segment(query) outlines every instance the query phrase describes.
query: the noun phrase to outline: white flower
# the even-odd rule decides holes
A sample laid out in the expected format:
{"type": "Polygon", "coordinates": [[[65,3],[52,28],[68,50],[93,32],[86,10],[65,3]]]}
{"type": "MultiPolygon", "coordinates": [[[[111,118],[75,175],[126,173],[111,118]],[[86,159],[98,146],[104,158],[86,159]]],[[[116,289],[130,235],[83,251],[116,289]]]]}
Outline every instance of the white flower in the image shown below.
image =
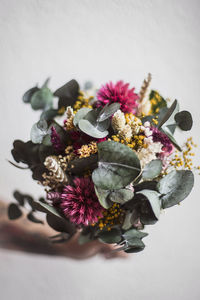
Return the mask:
{"type": "Polygon", "coordinates": [[[155,159],[157,159],[157,154],[161,153],[162,151],[162,149],[163,145],[159,142],[155,142],[154,144],[152,137],[150,137],[145,139],[145,142],[147,146],[147,148],[143,148],[139,150],[137,154],[141,164],[142,168],[151,161],[155,159]]]}
{"type": "Polygon", "coordinates": [[[113,129],[117,132],[121,130],[125,127],[126,122],[124,114],[121,110],[117,110],[117,113],[116,111],[112,118],[112,125],[113,129]]]}
{"type": "Polygon", "coordinates": [[[70,106],[68,106],[66,110],[67,119],[70,119],[73,115],[74,117],[73,108],[70,106]]]}
{"type": "Polygon", "coordinates": [[[132,129],[132,134],[134,135],[138,134],[141,130],[141,125],[142,123],[140,119],[136,117],[134,117],[134,118],[130,124],[130,125],[132,129]]]}
{"type": "Polygon", "coordinates": [[[151,109],[151,101],[150,103],[149,99],[145,98],[145,100],[144,98],[140,104],[139,102],[138,109],[138,114],[141,115],[148,115],[151,109]]]}
{"type": "Polygon", "coordinates": [[[130,126],[131,125],[126,124],[128,125],[126,125],[122,128],[123,129],[119,131],[119,135],[121,138],[126,140],[127,139],[130,141],[132,137],[132,130],[130,126]]]}

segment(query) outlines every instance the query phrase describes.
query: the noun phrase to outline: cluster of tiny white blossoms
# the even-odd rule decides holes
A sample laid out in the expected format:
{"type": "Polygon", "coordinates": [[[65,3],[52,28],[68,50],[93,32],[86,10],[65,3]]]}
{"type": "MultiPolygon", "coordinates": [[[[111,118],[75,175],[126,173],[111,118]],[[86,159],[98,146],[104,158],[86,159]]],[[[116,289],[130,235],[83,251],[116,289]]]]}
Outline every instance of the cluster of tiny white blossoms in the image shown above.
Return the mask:
{"type": "Polygon", "coordinates": [[[144,132],[145,137],[144,139],[144,143],[145,147],[140,149],[139,150],[137,153],[138,157],[140,160],[142,168],[151,161],[156,159],[158,154],[162,153],[162,147],[163,147],[162,143],[158,142],[155,142],[154,143],[152,134],[153,134],[152,130],[150,128],[150,122],[145,122],[143,126],[142,125],[140,129],[144,132]]]}

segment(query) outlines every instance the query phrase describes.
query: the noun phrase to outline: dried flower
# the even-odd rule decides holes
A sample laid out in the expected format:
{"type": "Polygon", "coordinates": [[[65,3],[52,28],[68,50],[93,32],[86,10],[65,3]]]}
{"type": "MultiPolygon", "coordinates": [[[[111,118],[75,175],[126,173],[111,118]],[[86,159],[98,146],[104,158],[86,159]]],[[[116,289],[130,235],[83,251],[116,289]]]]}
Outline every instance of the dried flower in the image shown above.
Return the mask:
{"type": "Polygon", "coordinates": [[[144,80],[139,95],[139,99],[138,112],[137,112],[139,116],[142,115],[148,115],[151,109],[151,102],[150,102],[148,97],[147,97],[149,93],[148,92],[148,91],[150,84],[152,78],[150,73],[149,72],[147,79],[144,80]]]}
{"type": "Polygon", "coordinates": [[[117,110],[117,112],[115,112],[112,118],[112,125],[113,129],[117,132],[123,129],[126,123],[125,115],[124,114],[121,110],[117,110]]]}
{"type": "Polygon", "coordinates": [[[66,217],[70,218],[73,223],[87,225],[95,223],[98,221],[98,217],[102,217],[103,208],[100,204],[94,190],[94,185],[92,181],[88,176],[83,178],[75,178],[73,182],[74,182],[74,186],[69,185],[65,186],[61,194],[60,199],[60,207],[63,211],[66,217]]]}
{"type": "Polygon", "coordinates": [[[132,130],[130,126],[130,124],[129,126],[128,124],[124,126],[119,132],[119,137],[127,141],[127,142],[131,140],[132,136],[132,130]]]}
{"type": "Polygon", "coordinates": [[[73,130],[74,129],[74,125],[73,122],[74,116],[71,116],[70,118],[64,121],[64,126],[67,131],[73,130]]]}
{"type": "Polygon", "coordinates": [[[65,173],[61,167],[58,160],[56,156],[48,156],[45,160],[44,164],[49,171],[52,172],[52,175],[55,181],[60,182],[65,182],[67,181],[67,177],[65,173]]]}
{"type": "Polygon", "coordinates": [[[53,125],[51,128],[51,142],[54,148],[57,152],[62,152],[64,150],[64,146],[61,141],[60,137],[57,132],[55,127],[53,125]]]}
{"type": "Polygon", "coordinates": [[[81,148],[77,150],[77,154],[81,157],[79,158],[88,157],[92,154],[93,154],[97,153],[98,149],[97,147],[97,143],[93,141],[93,143],[92,141],[89,145],[85,145],[81,146],[81,148]]]}
{"type": "Polygon", "coordinates": [[[70,106],[68,106],[66,110],[67,119],[72,118],[70,117],[74,117],[74,115],[73,108],[70,106]]]}
{"type": "Polygon", "coordinates": [[[67,131],[69,131],[75,128],[73,123],[74,115],[73,108],[70,106],[68,106],[66,110],[66,114],[67,118],[68,119],[64,120],[64,126],[67,131]]]}
{"type": "Polygon", "coordinates": [[[126,84],[122,81],[118,81],[115,85],[111,82],[101,87],[97,94],[97,99],[98,99],[97,103],[97,107],[105,106],[108,102],[109,104],[114,103],[120,103],[121,105],[120,109],[124,112],[131,113],[129,112],[135,113],[137,106],[138,106],[137,101],[140,97],[135,93],[134,92],[135,88],[129,89],[129,85],[128,83],[126,84]]]}
{"type": "Polygon", "coordinates": [[[150,85],[152,77],[150,73],[149,72],[147,79],[144,79],[139,95],[139,100],[141,103],[147,94],[148,89],[150,85]]]}

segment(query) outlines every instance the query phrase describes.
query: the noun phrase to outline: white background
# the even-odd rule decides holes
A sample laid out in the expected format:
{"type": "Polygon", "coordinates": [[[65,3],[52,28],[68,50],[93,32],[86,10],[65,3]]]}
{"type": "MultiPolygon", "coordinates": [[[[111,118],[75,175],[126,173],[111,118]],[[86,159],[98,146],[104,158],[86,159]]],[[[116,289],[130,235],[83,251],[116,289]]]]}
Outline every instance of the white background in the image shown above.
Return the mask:
{"type": "MultiPolygon", "coordinates": [[[[51,76],[50,87],[54,90],[74,77],[82,84],[87,80],[93,80],[96,86],[111,80],[115,81],[121,79],[129,82],[139,90],[145,76],[151,71],[153,77],[152,88],[159,90],[164,97],[177,98],[181,103],[181,107],[192,112],[195,121],[192,133],[197,143],[199,139],[200,64],[199,60],[200,46],[199,38],[200,18],[200,2],[193,0],[137,0],[55,0],[0,0],[0,146],[0,197],[11,202],[13,190],[18,187],[21,191],[38,195],[42,193],[42,189],[31,178],[30,172],[16,169],[7,163],[5,159],[11,159],[10,150],[14,139],[28,140],[31,126],[37,121],[38,113],[31,111],[30,107],[21,102],[22,94],[36,83],[42,84],[47,77],[51,76]]],[[[145,240],[147,247],[142,253],[130,255],[127,261],[105,261],[97,257],[86,261],[81,261],[13,253],[0,250],[0,299],[32,300],[39,299],[97,300],[102,299],[144,300],[171,299],[192,300],[200,299],[199,277],[200,273],[200,259],[199,224],[200,214],[199,187],[200,181],[197,175],[194,190],[185,202],[162,213],[160,222],[146,230],[151,233],[145,240]]],[[[184,135],[178,138],[183,139],[184,135]]]]}

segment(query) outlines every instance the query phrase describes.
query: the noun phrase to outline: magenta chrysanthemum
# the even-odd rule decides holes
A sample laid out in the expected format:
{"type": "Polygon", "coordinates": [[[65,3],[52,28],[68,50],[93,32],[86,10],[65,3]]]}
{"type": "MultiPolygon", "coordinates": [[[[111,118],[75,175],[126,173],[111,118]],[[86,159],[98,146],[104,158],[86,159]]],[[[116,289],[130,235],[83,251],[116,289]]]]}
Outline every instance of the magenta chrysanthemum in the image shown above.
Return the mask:
{"type": "Polygon", "coordinates": [[[121,104],[121,105],[120,109],[125,113],[135,113],[138,105],[136,101],[137,99],[138,101],[139,97],[136,93],[134,93],[135,88],[129,89],[129,85],[127,82],[126,84],[122,81],[118,81],[115,85],[111,82],[101,87],[97,94],[97,99],[98,99],[97,103],[97,107],[105,106],[108,102],[109,104],[117,102],[121,104]]]}
{"type": "Polygon", "coordinates": [[[64,187],[63,191],[60,196],[60,206],[64,213],[66,217],[70,218],[73,223],[86,225],[98,222],[98,217],[102,217],[103,208],[100,204],[94,190],[94,185],[90,178],[86,177],[87,178],[78,178],[74,179],[74,186],[68,185],[64,187]]]}

